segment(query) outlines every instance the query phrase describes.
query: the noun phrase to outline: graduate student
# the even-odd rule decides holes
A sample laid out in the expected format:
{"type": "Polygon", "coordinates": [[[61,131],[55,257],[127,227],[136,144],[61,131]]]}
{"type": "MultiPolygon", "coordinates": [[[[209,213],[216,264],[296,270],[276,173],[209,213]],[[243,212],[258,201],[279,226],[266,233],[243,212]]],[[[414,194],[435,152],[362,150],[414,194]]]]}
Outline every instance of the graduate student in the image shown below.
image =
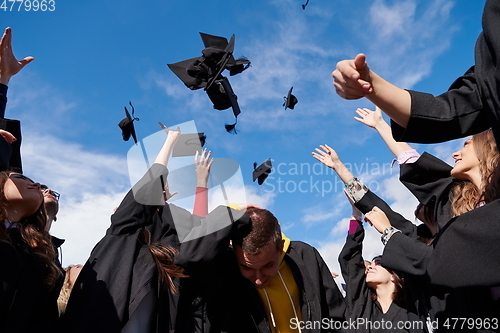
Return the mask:
{"type": "Polygon", "coordinates": [[[393,271],[388,270],[381,265],[382,256],[376,256],[365,268],[365,262],[362,256],[364,233],[362,213],[354,206],[354,202],[350,199],[352,206],[352,211],[347,239],[345,244],[339,256],[339,261],[346,286],[346,300],[347,308],[345,316],[356,322],[364,321],[352,332],[408,332],[404,325],[409,321],[404,301],[403,278],[393,271]],[[391,322],[387,325],[380,325],[384,322],[391,322]]]}
{"type": "MultiPolygon", "coordinates": [[[[345,275],[351,282],[347,287],[346,303],[348,308],[347,313],[353,318],[363,315],[364,321],[369,321],[371,317],[386,320],[393,320],[394,329],[399,322],[413,323],[408,331],[417,333],[424,331],[426,319],[429,315],[428,297],[422,293],[425,278],[416,275],[411,272],[404,272],[398,273],[398,277],[404,279],[404,301],[403,303],[400,290],[395,294],[396,304],[389,303],[391,311],[385,314],[380,306],[366,298],[368,291],[367,280],[363,280],[365,271],[361,270],[361,252],[364,230],[361,224],[361,213],[369,213],[374,207],[378,207],[390,217],[394,227],[402,234],[413,241],[418,248],[419,254],[427,258],[432,250],[429,246],[420,241],[419,228],[399,214],[393,211],[389,205],[366,187],[362,182],[352,174],[342,162],[335,150],[327,145],[321,145],[311,154],[314,158],[334,170],[346,186],[346,193],[349,199],[360,212],[353,210],[355,218],[351,220],[347,240],[339,259],[345,275]]],[[[388,266],[384,265],[385,253],[377,259],[387,271],[388,266]]],[[[368,330],[371,326],[359,326],[358,329],[368,330]]],[[[385,297],[386,306],[388,304],[387,297],[385,297]]]]}
{"type": "MultiPolygon", "coordinates": [[[[62,329],[74,332],[151,332],[174,329],[176,312],[169,308],[171,304],[169,295],[177,292],[177,285],[173,282],[174,277],[186,277],[182,269],[173,263],[173,258],[179,243],[173,220],[187,224],[196,224],[201,218],[173,205],[165,205],[165,201],[173,195],[165,186],[168,172],[166,168],[171,152],[179,137],[180,131],[163,128],[169,134],[153,165],[143,177],[126,196],[111,218],[111,225],[103,239],[96,245],[78,277],[71,294],[66,310],[62,319],[62,329]]],[[[203,159],[210,161],[205,153],[203,159]]]]}
{"type": "MultiPolygon", "coordinates": [[[[19,173],[11,171],[1,171],[0,176],[0,317],[0,332],[54,332],[57,328],[57,297],[62,281],[61,273],[55,264],[56,255],[50,241],[50,237],[45,228],[46,219],[43,207],[43,198],[39,183],[35,182],[19,173]]],[[[0,41],[0,129],[0,170],[21,170],[20,148],[20,126],[19,121],[4,119],[6,101],[7,85],[11,77],[16,74],[27,64],[32,61],[32,56],[18,61],[13,54],[11,43],[11,29],[7,27],[0,41]]]]}
{"type": "MultiPolygon", "coordinates": [[[[489,287],[469,285],[463,288],[445,288],[430,284],[426,275],[429,266],[435,253],[433,248],[421,242],[415,237],[415,233],[408,232],[408,226],[412,225],[410,221],[401,220],[401,216],[395,213],[383,202],[377,203],[377,197],[359,182],[342,163],[334,150],[325,145],[316,150],[314,157],[327,165],[330,164],[352,191],[352,195],[358,208],[365,213],[365,220],[369,221],[382,235],[382,241],[385,246],[382,258],[382,265],[387,268],[404,273],[407,305],[409,317],[413,321],[419,318],[423,322],[427,322],[427,319],[442,326],[429,326],[428,330],[436,328],[446,332],[446,327],[441,325],[457,317],[464,317],[476,319],[480,321],[486,318],[497,318],[498,310],[494,294],[496,288],[490,285],[489,287]]],[[[474,160],[474,156],[469,155],[470,160],[464,161],[463,165],[457,168],[456,175],[462,174],[462,177],[469,177],[476,172],[479,174],[479,167],[474,168],[470,162],[474,160]]],[[[469,260],[484,260],[473,254],[469,254],[469,260]]],[[[438,235],[438,239],[447,231],[445,226],[438,235]]],[[[487,137],[488,132],[475,135],[479,137],[487,137]]],[[[491,142],[494,142],[491,131],[489,133],[491,142]]],[[[462,277],[455,278],[464,282],[462,277]]],[[[485,140],[476,140],[481,143],[485,140]]]]}
{"type": "Polygon", "coordinates": [[[203,297],[207,303],[207,315],[213,332],[337,332],[344,319],[345,304],[341,294],[328,268],[316,249],[305,243],[291,241],[282,234],[278,220],[270,211],[250,206],[241,219],[234,219],[232,223],[211,233],[206,232],[210,225],[204,221],[189,234],[189,240],[181,244],[180,252],[176,256],[176,264],[181,265],[200,288],[203,297]],[[329,322],[328,326],[322,328],[318,325],[323,319],[329,322]]]}

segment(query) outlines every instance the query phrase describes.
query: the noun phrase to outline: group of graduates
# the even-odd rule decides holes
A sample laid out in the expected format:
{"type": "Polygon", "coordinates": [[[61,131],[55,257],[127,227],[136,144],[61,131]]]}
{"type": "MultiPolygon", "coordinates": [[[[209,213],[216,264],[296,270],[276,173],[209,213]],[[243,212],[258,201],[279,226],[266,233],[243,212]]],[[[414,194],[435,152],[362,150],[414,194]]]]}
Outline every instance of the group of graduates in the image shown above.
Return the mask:
{"type": "Polygon", "coordinates": [[[63,270],[57,258],[57,243],[50,233],[48,210],[44,205],[44,191],[54,198],[56,194],[22,174],[20,159],[20,123],[4,117],[8,81],[34,58],[15,59],[11,45],[12,31],[7,27],[0,43],[0,218],[0,332],[24,333],[39,332],[346,332],[403,332],[500,331],[500,201],[500,151],[497,143],[500,138],[500,70],[497,66],[500,43],[500,0],[486,0],[482,31],[476,46],[476,64],[454,82],[448,91],[439,96],[401,89],[389,83],[370,69],[363,54],[340,62],[332,75],[337,93],[345,99],[367,98],[379,108],[375,110],[357,109],[357,120],[378,131],[400,164],[400,180],[420,202],[414,214],[424,223],[417,226],[396,212],[348,170],[334,149],[327,145],[318,146],[312,154],[314,158],[334,170],[345,184],[345,194],[353,206],[347,238],[339,257],[345,288],[345,297],[318,251],[308,244],[288,239],[281,231],[278,219],[269,211],[250,204],[221,206],[208,213],[208,180],[213,160],[206,150],[194,156],[197,183],[193,213],[170,203],[168,161],[181,134],[179,129],[164,128],[166,138],[154,163],[127,194],[111,218],[111,225],[79,271],[63,270]],[[462,149],[452,155],[455,160],[454,168],[428,153],[419,154],[403,141],[437,143],[470,135],[462,149]],[[384,249],[382,254],[367,262],[362,256],[364,233],[363,220],[380,232],[384,249]],[[391,126],[383,120],[382,110],[391,118],[391,126]]]}

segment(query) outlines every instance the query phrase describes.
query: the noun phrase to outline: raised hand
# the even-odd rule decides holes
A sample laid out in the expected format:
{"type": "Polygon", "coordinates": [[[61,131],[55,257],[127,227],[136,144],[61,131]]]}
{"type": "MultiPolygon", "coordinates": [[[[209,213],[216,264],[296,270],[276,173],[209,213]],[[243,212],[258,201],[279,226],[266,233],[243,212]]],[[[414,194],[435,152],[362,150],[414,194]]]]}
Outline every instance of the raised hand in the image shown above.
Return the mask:
{"type": "Polygon", "coordinates": [[[335,87],[337,94],[343,98],[349,100],[362,98],[373,92],[373,88],[371,82],[370,70],[366,61],[366,56],[363,54],[358,54],[355,59],[345,60],[338,62],[336,68],[332,73],[332,77],[334,78],[333,84],[335,87]]]}
{"type": "Polygon", "coordinates": [[[391,224],[385,213],[379,208],[375,205],[370,212],[366,213],[364,218],[366,222],[367,222],[375,228],[378,232],[382,234],[386,228],[391,226],[391,224]]]}
{"type": "Polygon", "coordinates": [[[17,140],[10,132],[3,130],[0,129],[0,136],[2,136],[8,143],[12,143],[17,140]]]}
{"type": "Polygon", "coordinates": [[[1,40],[0,41],[0,83],[7,84],[12,76],[16,74],[20,71],[29,63],[35,59],[30,56],[25,58],[21,60],[17,60],[13,53],[11,44],[12,38],[12,33],[11,28],[6,28],[1,40]]]}
{"type": "Polygon", "coordinates": [[[206,149],[204,149],[200,155],[197,150],[194,159],[196,167],[197,183],[197,187],[207,187],[210,171],[212,165],[214,160],[211,156],[211,152],[206,149]]]}
{"type": "Polygon", "coordinates": [[[312,156],[319,161],[325,165],[331,168],[335,168],[339,162],[340,163],[341,163],[338,155],[334,149],[325,144],[326,145],[320,145],[320,148],[315,148],[316,152],[312,152],[312,156]]]}
{"type": "Polygon", "coordinates": [[[385,123],[384,119],[383,119],[381,110],[377,107],[374,112],[372,110],[365,108],[360,108],[356,109],[356,113],[360,116],[358,117],[354,117],[354,119],[370,127],[375,129],[380,125],[385,123]]]}

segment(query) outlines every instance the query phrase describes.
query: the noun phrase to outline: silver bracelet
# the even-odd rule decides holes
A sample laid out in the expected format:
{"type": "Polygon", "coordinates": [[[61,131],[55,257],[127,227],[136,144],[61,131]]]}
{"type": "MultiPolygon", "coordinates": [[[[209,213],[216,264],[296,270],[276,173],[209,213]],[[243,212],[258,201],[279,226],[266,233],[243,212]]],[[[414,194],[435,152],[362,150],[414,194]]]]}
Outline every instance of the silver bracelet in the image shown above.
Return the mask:
{"type": "Polygon", "coordinates": [[[349,181],[345,183],[346,189],[346,190],[348,194],[354,202],[359,202],[368,191],[368,189],[361,180],[360,180],[356,177],[352,177],[349,181]]]}
{"type": "Polygon", "coordinates": [[[386,245],[389,240],[392,236],[393,235],[398,232],[402,232],[399,230],[392,226],[388,227],[383,231],[382,237],[381,235],[381,240],[384,246],[386,245]]]}

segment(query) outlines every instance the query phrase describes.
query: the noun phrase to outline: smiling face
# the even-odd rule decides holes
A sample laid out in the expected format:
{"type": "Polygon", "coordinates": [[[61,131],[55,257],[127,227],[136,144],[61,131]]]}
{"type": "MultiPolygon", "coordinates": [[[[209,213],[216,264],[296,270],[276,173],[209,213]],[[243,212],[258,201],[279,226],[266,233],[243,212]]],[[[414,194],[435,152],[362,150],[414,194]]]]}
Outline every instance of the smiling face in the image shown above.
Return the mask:
{"type": "Polygon", "coordinates": [[[366,266],[366,282],[369,288],[375,288],[376,285],[380,284],[384,284],[394,282],[393,276],[388,270],[381,266],[381,257],[377,257],[373,259],[371,263],[366,266]]]}
{"type": "Polygon", "coordinates": [[[271,243],[266,246],[256,255],[251,255],[244,252],[240,246],[236,245],[235,244],[234,249],[241,274],[253,283],[256,288],[264,288],[268,286],[272,278],[278,273],[280,262],[281,251],[278,250],[275,243],[271,243]]]}
{"type": "Polygon", "coordinates": [[[12,208],[16,210],[17,215],[21,218],[27,217],[34,214],[40,207],[43,202],[43,196],[40,188],[40,184],[35,182],[21,174],[15,173],[10,173],[4,184],[4,188],[3,188],[5,199],[7,202],[7,209],[12,208]]]}
{"type": "Polygon", "coordinates": [[[452,154],[452,156],[455,160],[455,165],[451,171],[451,175],[457,179],[466,180],[472,181],[479,176],[480,178],[480,163],[475,151],[474,144],[474,140],[471,138],[464,142],[464,145],[462,149],[452,154]]]}

